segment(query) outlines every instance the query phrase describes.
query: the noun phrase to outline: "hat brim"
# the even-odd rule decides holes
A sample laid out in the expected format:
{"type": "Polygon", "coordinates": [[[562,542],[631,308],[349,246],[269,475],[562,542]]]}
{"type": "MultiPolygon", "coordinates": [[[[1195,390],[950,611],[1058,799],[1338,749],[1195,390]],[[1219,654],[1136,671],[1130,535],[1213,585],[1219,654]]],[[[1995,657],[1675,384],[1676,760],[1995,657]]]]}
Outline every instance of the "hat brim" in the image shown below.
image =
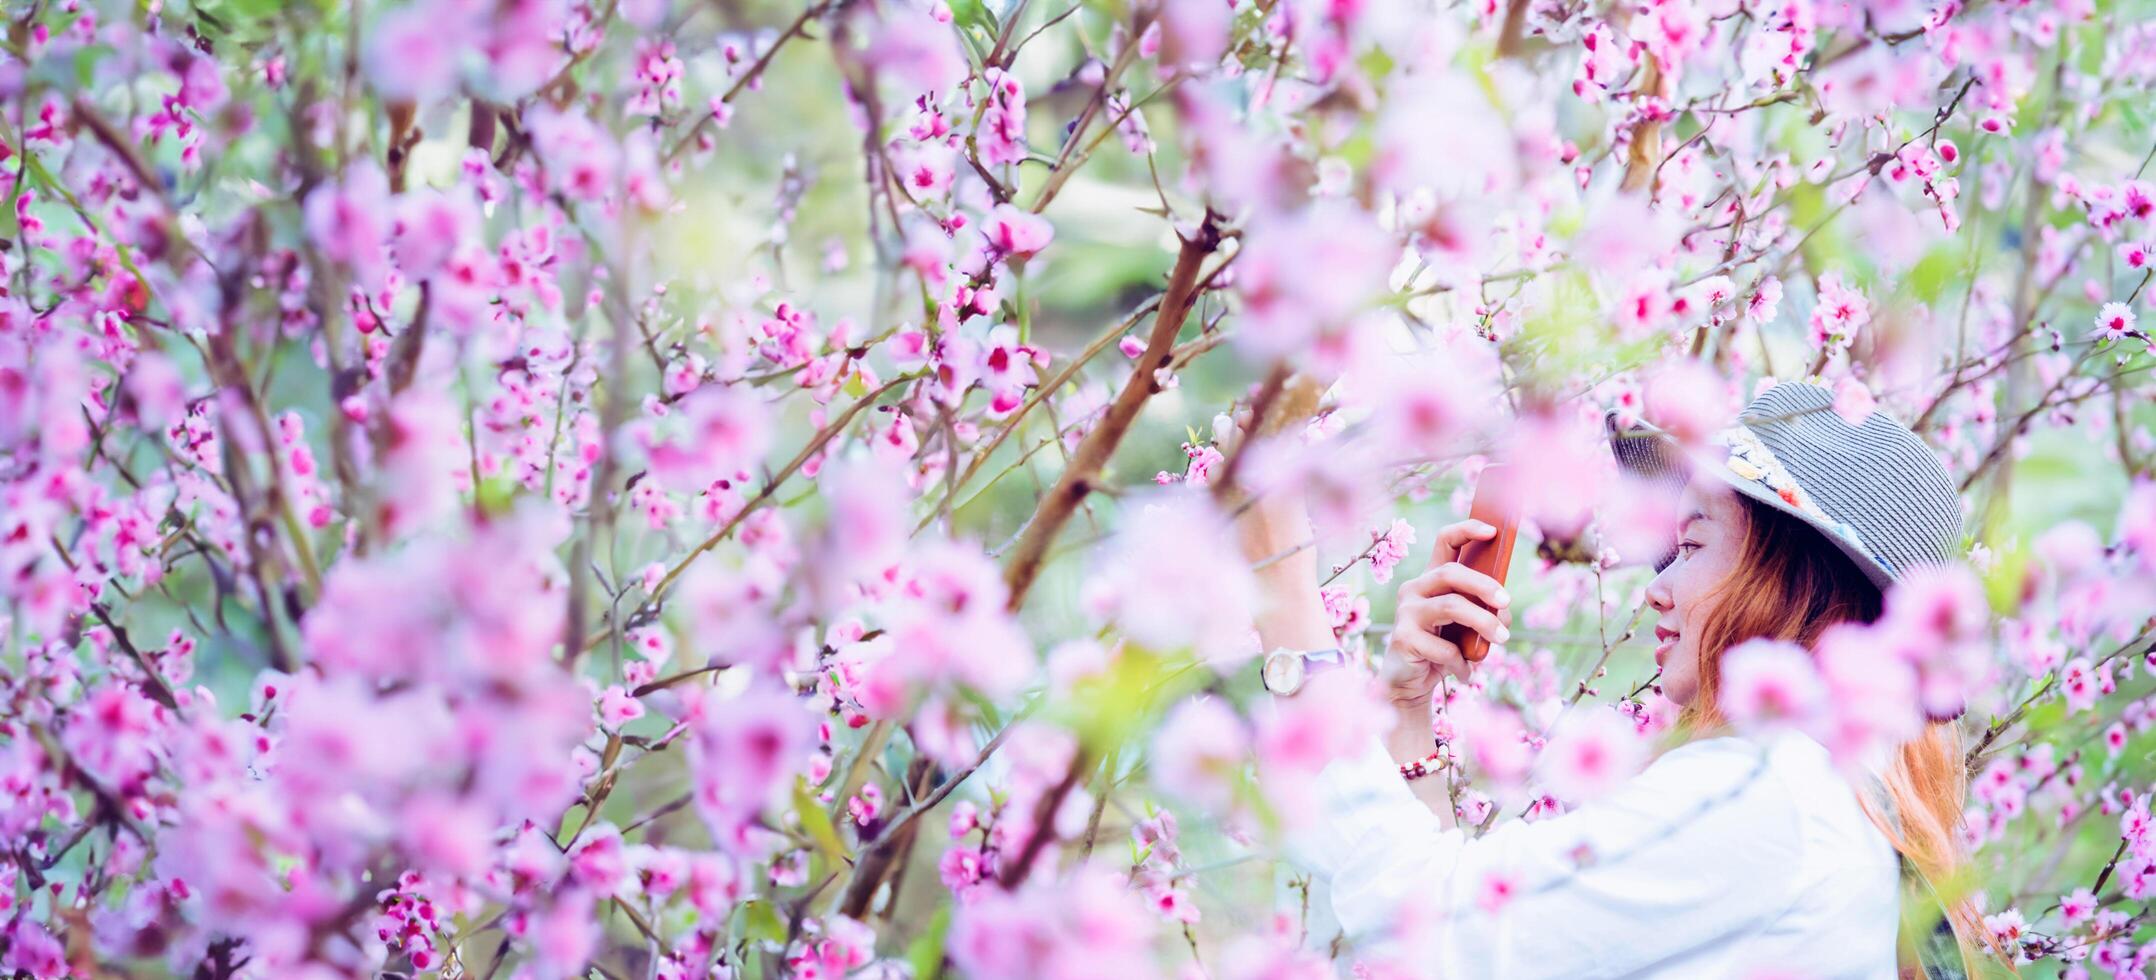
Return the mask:
{"type": "MultiPolygon", "coordinates": [[[[1814,530],[1825,541],[1850,558],[1874,586],[1884,591],[1894,582],[1894,573],[1855,544],[1836,534],[1816,516],[1799,509],[1760,482],[1740,477],[1708,451],[1687,449],[1674,436],[1642,420],[1623,426],[1616,412],[1608,412],[1604,418],[1612,452],[1621,467],[1643,480],[1651,492],[1678,496],[1698,472],[1710,473],[1741,494],[1798,520],[1814,530]]],[[[1653,564],[1658,572],[1676,558],[1677,539],[1673,536],[1653,564]]]]}

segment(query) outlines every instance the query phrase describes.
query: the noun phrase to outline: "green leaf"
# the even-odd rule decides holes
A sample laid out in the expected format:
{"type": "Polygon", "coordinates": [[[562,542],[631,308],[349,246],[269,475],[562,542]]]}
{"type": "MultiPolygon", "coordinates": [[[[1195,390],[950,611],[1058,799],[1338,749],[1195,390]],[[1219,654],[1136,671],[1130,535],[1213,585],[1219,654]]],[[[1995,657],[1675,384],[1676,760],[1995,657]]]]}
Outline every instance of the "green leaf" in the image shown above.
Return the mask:
{"type": "Polygon", "coordinates": [[[750,940],[774,943],[784,943],[787,931],[785,923],[774,906],[766,900],[757,899],[744,902],[740,908],[742,919],[741,933],[750,940]]]}
{"type": "Polygon", "coordinates": [[[484,477],[475,490],[475,501],[482,512],[492,515],[505,514],[512,506],[516,495],[521,486],[516,480],[500,475],[484,477]]]}
{"type": "Polygon", "coordinates": [[[793,802],[804,828],[820,853],[835,865],[844,862],[844,847],[828,814],[810,792],[805,779],[797,777],[793,802]]]}
{"type": "Polygon", "coordinates": [[[954,22],[961,27],[983,31],[993,37],[995,30],[994,19],[981,0],[950,0],[948,6],[953,14],[954,22]]]}
{"type": "Polygon", "coordinates": [[[1948,285],[1956,281],[1963,253],[1962,249],[1949,245],[1932,248],[1909,272],[1906,279],[1909,290],[1915,297],[1928,304],[1936,303],[1948,285]]]}
{"type": "Polygon", "coordinates": [[[941,975],[947,936],[951,918],[951,905],[947,903],[939,905],[926,928],[908,947],[906,958],[912,969],[912,976],[924,980],[941,975]]]}
{"type": "Polygon", "coordinates": [[[1078,682],[1047,708],[1047,716],[1075,732],[1094,754],[1101,756],[1150,730],[1160,712],[1183,694],[1202,685],[1211,671],[1185,655],[1166,655],[1126,643],[1123,655],[1104,673],[1078,682]]]}
{"type": "Polygon", "coordinates": [[[2006,545],[1994,552],[1994,563],[1984,576],[1984,584],[1988,600],[1996,613],[2011,616],[2022,606],[2022,591],[2027,574],[2028,557],[2024,548],[2016,543],[2006,545]]]}

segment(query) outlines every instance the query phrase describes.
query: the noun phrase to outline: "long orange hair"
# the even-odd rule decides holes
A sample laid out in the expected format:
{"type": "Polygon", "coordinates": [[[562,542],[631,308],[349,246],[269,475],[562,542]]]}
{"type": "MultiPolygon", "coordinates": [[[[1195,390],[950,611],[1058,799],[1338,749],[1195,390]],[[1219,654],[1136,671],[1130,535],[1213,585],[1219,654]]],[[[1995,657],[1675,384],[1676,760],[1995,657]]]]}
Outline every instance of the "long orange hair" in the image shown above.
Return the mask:
{"type": "MultiPolygon", "coordinates": [[[[1721,653],[1748,639],[1765,638],[1792,642],[1813,650],[1826,627],[1845,620],[1871,624],[1882,614],[1883,596],[1850,558],[1832,546],[1811,526],[1739,493],[1748,526],[1738,561],[1729,574],[1709,592],[1699,630],[1698,694],[1680,718],[1693,732],[1717,731],[1727,724],[1718,706],[1721,653]]],[[[2012,963],[1990,934],[1961,881],[1968,858],[1961,831],[1968,777],[1960,728],[1951,721],[1929,723],[1921,735],[1901,745],[1882,774],[1884,795],[1898,820],[1885,818],[1871,793],[1858,791],[1859,804],[1915,872],[1904,876],[1904,898],[1927,903],[1949,925],[1969,976],[1979,976],[1979,962],[2012,963]]],[[[1907,930],[1914,924],[1907,915],[1901,944],[1902,976],[1922,978],[1915,951],[1925,937],[1907,930]]],[[[1926,932],[1940,920],[1934,918],[1917,927],[1926,932]]]]}

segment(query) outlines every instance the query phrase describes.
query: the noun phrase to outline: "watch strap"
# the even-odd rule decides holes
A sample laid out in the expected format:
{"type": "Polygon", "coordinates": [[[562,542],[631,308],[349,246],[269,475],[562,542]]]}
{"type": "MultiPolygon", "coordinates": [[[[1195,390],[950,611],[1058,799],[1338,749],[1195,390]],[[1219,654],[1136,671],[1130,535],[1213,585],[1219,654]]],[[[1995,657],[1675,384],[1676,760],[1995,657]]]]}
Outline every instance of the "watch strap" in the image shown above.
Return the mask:
{"type": "Polygon", "coordinates": [[[1347,665],[1348,661],[1346,650],[1338,646],[1333,646],[1300,652],[1305,662],[1306,674],[1347,665]]]}

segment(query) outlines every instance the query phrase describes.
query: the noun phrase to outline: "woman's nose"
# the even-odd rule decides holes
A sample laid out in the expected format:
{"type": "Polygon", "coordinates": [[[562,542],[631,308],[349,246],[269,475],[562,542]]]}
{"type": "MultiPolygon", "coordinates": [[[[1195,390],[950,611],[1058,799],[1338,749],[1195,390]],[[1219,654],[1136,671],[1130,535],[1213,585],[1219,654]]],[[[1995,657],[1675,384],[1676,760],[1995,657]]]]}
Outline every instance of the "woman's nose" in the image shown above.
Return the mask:
{"type": "Polygon", "coordinates": [[[1673,607],[1673,595],[1668,584],[1668,569],[1666,568],[1654,577],[1648,584],[1645,591],[1645,599],[1658,613],[1667,614],[1673,607]]]}

